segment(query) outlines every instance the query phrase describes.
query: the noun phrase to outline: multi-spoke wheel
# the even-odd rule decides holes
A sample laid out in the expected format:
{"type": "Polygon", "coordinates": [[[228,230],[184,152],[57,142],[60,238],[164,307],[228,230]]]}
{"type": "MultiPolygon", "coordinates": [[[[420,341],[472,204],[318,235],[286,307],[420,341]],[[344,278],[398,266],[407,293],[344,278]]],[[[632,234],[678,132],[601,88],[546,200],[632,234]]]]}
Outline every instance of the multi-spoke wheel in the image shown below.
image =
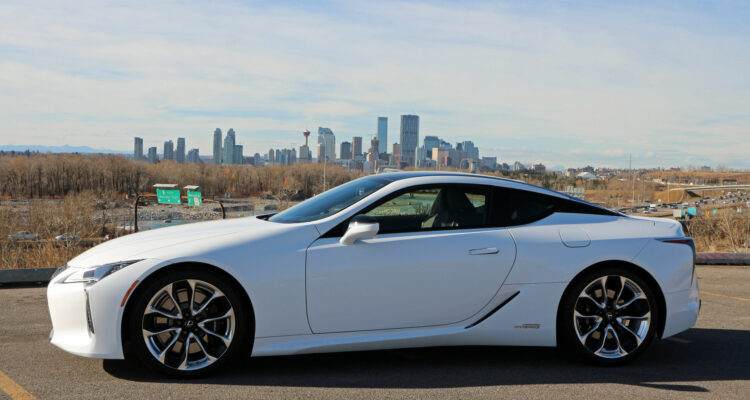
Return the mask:
{"type": "Polygon", "coordinates": [[[637,356],[649,345],[654,335],[658,319],[658,310],[652,290],[646,282],[636,275],[625,270],[610,269],[588,274],[577,281],[571,288],[563,304],[561,323],[563,337],[567,339],[567,345],[571,345],[587,358],[598,362],[611,364],[625,362],[637,356]]]}
{"type": "Polygon", "coordinates": [[[241,299],[232,285],[223,279],[200,270],[174,272],[148,283],[130,318],[130,338],[138,357],[152,368],[177,377],[193,377],[209,372],[226,362],[239,350],[248,346],[247,312],[241,299]]]}

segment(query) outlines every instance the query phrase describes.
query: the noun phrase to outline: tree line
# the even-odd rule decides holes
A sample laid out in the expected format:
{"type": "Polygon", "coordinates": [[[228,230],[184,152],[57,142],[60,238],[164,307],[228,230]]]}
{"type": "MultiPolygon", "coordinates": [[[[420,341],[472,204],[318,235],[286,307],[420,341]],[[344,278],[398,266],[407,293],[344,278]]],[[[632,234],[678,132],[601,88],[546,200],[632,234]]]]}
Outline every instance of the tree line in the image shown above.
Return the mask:
{"type": "MultiPolygon", "coordinates": [[[[0,153],[0,196],[14,198],[44,198],[63,197],[69,194],[90,191],[102,195],[109,193],[151,193],[155,183],[174,183],[181,187],[187,185],[199,185],[204,196],[221,196],[227,193],[246,196],[268,193],[285,198],[297,197],[306,198],[321,192],[323,188],[323,164],[295,164],[291,166],[280,165],[256,167],[245,165],[217,165],[201,163],[180,164],[172,161],[156,163],[137,162],[119,155],[83,154],[0,153]]],[[[326,172],[327,188],[333,187],[363,175],[358,171],[348,171],[344,168],[328,165],[326,172]]]]}

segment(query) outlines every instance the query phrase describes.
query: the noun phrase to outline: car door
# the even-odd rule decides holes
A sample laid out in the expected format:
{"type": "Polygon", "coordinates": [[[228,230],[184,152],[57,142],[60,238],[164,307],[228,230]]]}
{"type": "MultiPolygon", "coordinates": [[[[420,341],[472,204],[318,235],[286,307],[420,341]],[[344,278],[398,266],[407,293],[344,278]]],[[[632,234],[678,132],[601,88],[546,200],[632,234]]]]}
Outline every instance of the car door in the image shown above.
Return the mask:
{"type": "Polygon", "coordinates": [[[513,265],[515,257],[515,243],[506,229],[489,226],[488,206],[491,194],[488,187],[477,185],[431,185],[407,189],[391,195],[361,212],[378,220],[381,229],[375,237],[358,241],[349,246],[339,242],[342,231],[325,235],[312,243],[307,252],[306,278],[308,318],[314,333],[391,329],[452,324],[469,318],[487,304],[497,292],[513,265]]]}

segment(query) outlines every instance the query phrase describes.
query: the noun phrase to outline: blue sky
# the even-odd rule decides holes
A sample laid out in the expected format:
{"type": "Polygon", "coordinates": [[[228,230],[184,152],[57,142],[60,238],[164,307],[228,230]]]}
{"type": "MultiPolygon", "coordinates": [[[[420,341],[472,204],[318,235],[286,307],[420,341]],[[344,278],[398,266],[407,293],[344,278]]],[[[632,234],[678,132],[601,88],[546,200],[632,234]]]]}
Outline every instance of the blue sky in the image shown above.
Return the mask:
{"type": "Polygon", "coordinates": [[[186,137],[188,148],[199,147],[202,154],[210,154],[212,130],[234,128],[247,153],[264,152],[271,148],[299,146],[304,128],[331,127],[339,141],[375,134],[377,116],[389,116],[389,145],[398,140],[399,114],[413,113],[421,115],[420,135],[437,135],[451,142],[473,140],[483,155],[498,156],[501,161],[543,162],[548,165],[579,166],[585,165],[626,166],[631,152],[636,166],[722,165],[750,169],[750,10],[747,2],[527,2],[400,2],[378,1],[317,2],[181,1],[177,2],[31,1],[6,0],[0,3],[0,145],[78,145],[129,150],[134,136],[143,136],[146,146],[161,146],[164,140],[186,137]]]}

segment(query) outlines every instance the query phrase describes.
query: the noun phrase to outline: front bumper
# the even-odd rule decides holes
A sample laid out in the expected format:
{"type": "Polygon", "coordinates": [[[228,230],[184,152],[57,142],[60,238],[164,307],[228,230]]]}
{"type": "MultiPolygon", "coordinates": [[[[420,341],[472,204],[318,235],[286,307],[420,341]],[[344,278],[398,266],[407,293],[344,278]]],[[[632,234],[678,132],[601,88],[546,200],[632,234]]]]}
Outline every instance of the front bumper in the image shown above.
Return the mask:
{"type": "Polygon", "coordinates": [[[121,327],[124,308],[121,304],[126,294],[135,281],[140,280],[159,264],[160,260],[148,259],[131,265],[92,285],[86,287],[84,283],[62,283],[75,269],[69,268],[51,279],[47,291],[48,305],[53,328],[49,339],[52,344],[72,354],[88,357],[110,359],[123,359],[124,355],[122,346],[121,327]]]}

